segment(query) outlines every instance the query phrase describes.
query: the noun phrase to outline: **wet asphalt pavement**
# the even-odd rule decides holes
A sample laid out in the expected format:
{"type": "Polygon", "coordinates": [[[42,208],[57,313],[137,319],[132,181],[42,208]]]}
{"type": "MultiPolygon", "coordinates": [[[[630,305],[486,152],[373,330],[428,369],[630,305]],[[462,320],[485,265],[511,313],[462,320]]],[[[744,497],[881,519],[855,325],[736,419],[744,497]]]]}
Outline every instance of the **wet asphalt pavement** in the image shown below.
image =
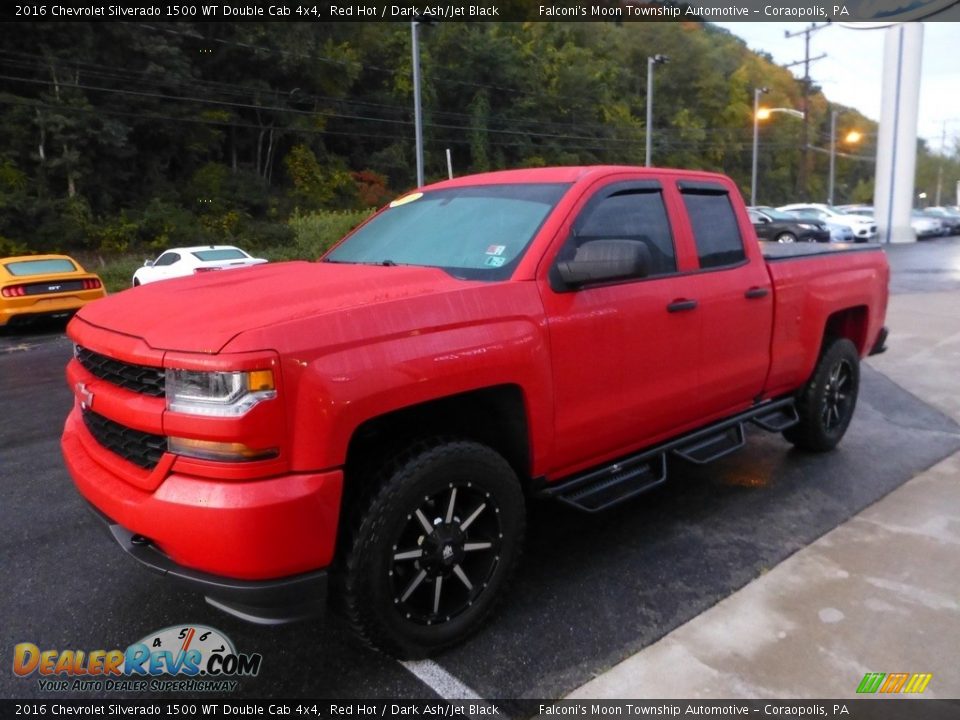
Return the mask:
{"type": "MultiPolygon", "coordinates": [[[[526,551],[517,580],[498,615],[475,638],[436,659],[440,666],[487,699],[558,697],[706,609],[939,460],[960,449],[960,427],[865,365],[860,403],[849,432],[837,452],[813,457],[797,451],[778,436],[751,429],[745,450],[705,468],[674,462],[667,485],[608,513],[590,517],[547,502],[533,506],[526,551]]],[[[0,335],[0,516],[3,530],[0,539],[0,659],[9,669],[14,643],[31,641],[42,648],[121,649],[151,632],[172,625],[199,623],[219,628],[243,651],[263,653],[260,676],[243,680],[235,697],[318,698],[431,698],[435,694],[395,660],[360,646],[336,618],[278,628],[253,627],[217,612],[197,596],[144,571],[113,546],[74,491],[59,454],[59,433],[72,399],[62,375],[71,347],[58,328],[0,335]]],[[[960,288],[960,240],[938,240],[889,250],[896,293],[960,288]]],[[[36,677],[22,679],[0,671],[0,698],[52,697],[38,688],[36,677]]]]}

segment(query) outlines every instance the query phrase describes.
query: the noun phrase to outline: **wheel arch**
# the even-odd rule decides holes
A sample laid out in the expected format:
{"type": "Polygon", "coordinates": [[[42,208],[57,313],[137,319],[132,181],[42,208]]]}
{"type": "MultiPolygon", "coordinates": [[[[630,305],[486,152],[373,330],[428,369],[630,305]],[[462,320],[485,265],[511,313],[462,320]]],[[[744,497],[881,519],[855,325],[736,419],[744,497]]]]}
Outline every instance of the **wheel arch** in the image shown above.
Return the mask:
{"type": "Polygon", "coordinates": [[[867,351],[867,336],[869,324],[869,312],[866,305],[857,305],[834,312],[827,318],[821,340],[821,353],[831,338],[847,338],[857,347],[858,354],[862,357],[867,351]]]}
{"type": "Polygon", "coordinates": [[[504,384],[433,399],[386,413],[367,420],[355,429],[348,444],[346,466],[348,470],[369,462],[371,458],[383,459],[383,455],[416,439],[431,435],[446,435],[475,440],[490,447],[502,455],[521,479],[530,478],[532,463],[526,400],[521,387],[511,384],[504,384]]]}

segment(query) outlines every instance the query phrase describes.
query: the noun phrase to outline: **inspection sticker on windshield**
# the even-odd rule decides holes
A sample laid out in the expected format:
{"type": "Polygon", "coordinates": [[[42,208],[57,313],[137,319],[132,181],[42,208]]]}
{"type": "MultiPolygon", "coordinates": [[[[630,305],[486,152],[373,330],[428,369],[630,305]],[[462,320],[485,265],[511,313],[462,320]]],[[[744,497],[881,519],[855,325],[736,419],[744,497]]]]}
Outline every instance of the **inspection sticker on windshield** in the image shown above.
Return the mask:
{"type": "Polygon", "coordinates": [[[485,260],[485,265],[491,267],[500,267],[504,265],[507,259],[503,257],[490,255],[485,260]]]}
{"type": "Polygon", "coordinates": [[[399,198],[390,202],[389,207],[392,208],[398,207],[417,200],[423,196],[423,192],[415,192],[399,198]]]}
{"type": "Polygon", "coordinates": [[[497,256],[502,256],[506,249],[506,246],[500,245],[489,245],[486,251],[486,255],[497,256]]]}

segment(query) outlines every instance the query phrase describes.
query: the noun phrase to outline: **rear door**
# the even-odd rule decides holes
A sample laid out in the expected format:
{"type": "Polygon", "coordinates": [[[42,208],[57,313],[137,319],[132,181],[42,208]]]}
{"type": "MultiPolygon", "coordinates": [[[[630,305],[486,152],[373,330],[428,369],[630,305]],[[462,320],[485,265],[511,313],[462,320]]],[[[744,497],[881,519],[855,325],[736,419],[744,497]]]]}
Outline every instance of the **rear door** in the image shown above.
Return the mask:
{"type": "Polygon", "coordinates": [[[651,180],[608,182],[592,192],[575,215],[561,246],[550,261],[551,278],[542,278],[539,284],[548,322],[555,390],[555,444],[551,472],[560,475],[630,452],[696,418],[701,319],[690,299],[698,278],[682,272],[661,184],[651,180]],[[650,276],[567,290],[557,283],[556,262],[571,258],[579,246],[598,239],[617,239],[644,243],[650,251],[652,266],[650,276]]]}
{"type": "Polygon", "coordinates": [[[698,267],[694,292],[703,324],[700,354],[701,412],[704,420],[726,415],[749,406],[762,391],[769,368],[773,313],[772,283],[765,263],[757,247],[746,246],[736,208],[740,200],[730,196],[727,186],[717,181],[690,180],[676,183],[686,211],[685,217],[696,248],[698,267]]]}

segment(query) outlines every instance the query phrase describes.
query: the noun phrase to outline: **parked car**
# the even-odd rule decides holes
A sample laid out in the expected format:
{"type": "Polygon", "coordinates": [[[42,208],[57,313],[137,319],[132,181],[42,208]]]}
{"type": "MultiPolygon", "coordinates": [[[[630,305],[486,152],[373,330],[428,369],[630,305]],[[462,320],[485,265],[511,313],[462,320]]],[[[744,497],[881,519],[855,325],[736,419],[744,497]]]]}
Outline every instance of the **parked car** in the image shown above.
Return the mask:
{"type": "Polygon", "coordinates": [[[928,215],[920,210],[912,210],[910,223],[917,239],[927,239],[944,235],[944,224],[939,218],[928,215]]]}
{"type": "Polygon", "coordinates": [[[95,274],[87,271],[75,260],[65,255],[33,255],[11,257],[0,259],[0,327],[23,324],[45,318],[54,319],[67,318],[89,302],[104,297],[106,293],[101,279],[95,274]]]}
{"type": "Polygon", "coordinates": [[[960,234],[960,213],[949,209],[945,207],[930,207],[923,210],[923,213],[928,216],[940,219],[944,226],[945,234],[950,235],[956,235],[960,234]]]}
{"type": "MultiPolygon", "coordinates": [[[[169,293],[153,284],[82,309],[67,330],[77,349],[65,372],[76,397],[61,440],[66,465],[80,494],[94,506],[121,548],[142,564],[205,593],[216,607],[245,620],[277,623],[322,611],[329,589],[356,631],[370,643],[406,658],[436,653],[478,630],[503,594],[520,553],[529,499],[542,496],[586,512],[601,511],[669,481],[675,455],[701,465],[743,447],[749,421],[810,452],[828,452],[842,440],[856,408],[861,358],[884,349],[889,266],[879,244],[823,254],[820,245],[757,243],[736,183],[722,175],[698,171],[603,166],[524,169],[460,177],[421,188],[384,208],[317,261],[281,263],[237,274],[236,284],[195,277],[187,292],[169,293]]],[[[127,590],[119,565],[113,593],[127,590]]],[[[616,588],[619,577],[596,579],[616,588]]],[[[611,547],[584,548],[599,556],[611,547]]]]}
{"type": "Polygon", "coordinates": [[[778,207],[782,211],[792,212],[801,217],[833,222],[849,226],[854,234],[856,242],[865,242],[875,239],[877,235],[876,223],[870,218],[845,213],[827,204],[811,203],[797,203],[778,207]]]}
{"type": "Polygon", "coordinates": [[[232,246],[218,246],[211,245],[170,249],[164,252],[154,261],[147,260],[133,275],[133,287],[153,282],[205,272],[237,268],[266,263],[267,259],[255,258],[239,248],[232,246]]]}
{"type": "Polygon", "coordinates": [[[852,204],[850,205],[836,206],[837,209],[846,214],[857,215],[863,215],[873,217],[874,215],[874,210],[873,206],[864,204],[852,204]]]}
{"type": "Polygon", "coordinates": [[[750,218],[759,239],[781,243],[804,242],[829,242],[831,238],[830,230],[819,220],[799,219],[794,215],[779,211],[772,207],[760,206],[747,208],[750,218]]]}
{"type": "Polygon", "coordinates": [[[856,242],[856,238],[850,226],[848,225],[827,221],[826,224],[830,233],[830,242],[847,242],[851,243],[856,242]]]}

